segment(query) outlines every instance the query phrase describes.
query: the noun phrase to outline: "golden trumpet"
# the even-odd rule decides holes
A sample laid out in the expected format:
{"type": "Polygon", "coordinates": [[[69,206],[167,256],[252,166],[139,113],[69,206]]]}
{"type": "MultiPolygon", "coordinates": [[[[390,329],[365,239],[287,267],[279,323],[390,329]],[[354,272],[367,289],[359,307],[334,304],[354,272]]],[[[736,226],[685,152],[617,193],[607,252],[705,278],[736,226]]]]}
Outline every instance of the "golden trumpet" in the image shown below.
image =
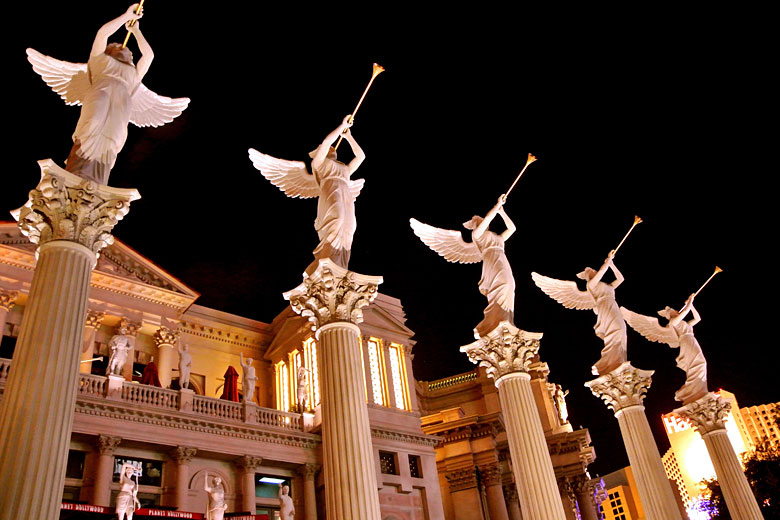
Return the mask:
{"type": "Polygon", "coordinates": [[[517,183],[529,165],[537,160],[535,156],[529,153],[527,159],[527,161],[525,165],[503,197],[504,202],[505,202],[509,194],[517,183]]]}
{"type": "Polygon", "coordinates": [[[701,290],[710,282],[715,275],[723,271],[723,269],[722,269],[717,266],[716,265],[714,272],[694,294],[694,296],[698,295],[701,290]]]}
{"type": "Polygon", "coordinates": [[[621,241],[617,247],[612,251],[612,255],[614,256],[633,230],[635,226],[642,222],[642,220],[639,216],[635,216],[634,221],[631,227],[621,241]]]}
{"type": "MultiPolygon", "coordinates": [[[[125,48],[128,44],[131,34],[128,30],[128,32],[123,43],[122,48],[125,48]]],[[[138,7],[135,12],[136,14],[140,14],[141,11],[144,3],[144,0],[140,0],[138,7]]],[[[135,25],[136,21],[135,19],[130,21],[130,26],[131,26],[135,25]]]]}
{"type": "MultiPolygon", "coordinates": [[[[363,101],[375,78],[381,73],[386,70],[380,65],[374,62],[372,72],[372,76],[369,82],[356,106],[349,119],[350,123],[354,122],[354,118],[363,101]]],[[[343,139],[343,136],[340,136],[339,139],[334,147],[334,150],[337,150],[339,146],[343,139]]]]}

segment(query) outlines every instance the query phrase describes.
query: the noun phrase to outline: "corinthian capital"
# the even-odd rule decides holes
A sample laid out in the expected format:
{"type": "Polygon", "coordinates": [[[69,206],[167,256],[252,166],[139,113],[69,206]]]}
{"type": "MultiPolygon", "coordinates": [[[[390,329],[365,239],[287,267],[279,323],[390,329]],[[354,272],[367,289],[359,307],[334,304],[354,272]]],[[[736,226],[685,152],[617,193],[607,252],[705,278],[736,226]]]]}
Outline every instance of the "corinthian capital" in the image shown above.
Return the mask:
{"type": "Polygon", "coordinates": [[[676,414],[691,421],[696,430],[702,435],[721,429],[725,429],[725,422],[731,407],[731,401],[724,398],[712,392],[711,392],[697,400],[673,411],[676,414]]]}
{"type": "Polygon", "coordinates": [[[14,291],[10,290],[0,289],[0,309],[11,312],[10,311],[13,307],[18,296],[18,291],[14,291]]]}
{"type": "Polygon", "coordinates": [[[610,409],[617,414],[621,410],[633,406],[642,406],[645,395],[651,383],[651,377],[654,371],[641,370],[634,367],[627,361],[606,374],[586,383],[585,386],[589,388],[595,396],[601,398],[610,409]]]}
{"type": "Polygon", "coordinates": [[[130,203],[141,197],[135,189],[119,189],[101,185],[68,172],[59,167],[49,158],[38,162],[41,169],[41,179],[37,187],[30,192],[28,203],[12,213],[18,221],[21,231],[32,242],[40,245],[53,240],[66,240],[79,243],[97,254],[103,248],[113,243],[114,239],[110,233],[115,225],[128,213],[130,203]]]}
{"type": "Polygon", "coordinates": [[[153,337],[154,342],[156,347],[158,348],[164,345],[175,345],[179,336],[180,332],[179,330],[173,330],[165,326],[161,326],[155,333],[153,337]]]}
{"type": "Polygon", "coordinates": [[[197,449],[193,447],[182,446],[178,446],[170,451],[170,456],[177,464],[181,465],[188,464],[194,457],[197,453],[197,449]]]}
{"type": "Polygon", "coordinates": [[[329,259],[319,259],[317,268],[312,273],[304,273],[303,283],[294,289],[285,293],[283,298],[288,299],[293,310],[310,321],[314,331],[330,322],[348,322],[356,324],[363,322],[362,308],[368,305],[377,296],[377,286],[383,282],[382,277],[357,274],[335,264],[329,259]]]}
{"type": "Polygon", "coordinates": [[[105,313],[101,311],[88,310],[87,313],[85,323],[85,327],[90,328],[96,329],[100,328],[101,324],[105,317],[105,313]]]}
{"type": "Polygon", "coordinates": [[[237,466],[247,471],[255,471],[262,465],[263,459],[262,457],[249,455],[245,455],[238,458],[235,462],[237,466]]]}
{"type": "Polygon", "coordinates": [[[97,446],[99,451],[101,455],[112,455],[121,442],[122,439],[120,437],[104,435],[102,434],[98,436],[97,442],[97,446]]]}
{"type": "Polygon", "coordinates": [[[472,362],[486,368],[486,373],[496,381],[502,376],[516,372],[527,373],[533,357],[538,352],[540,345],[541,333],[528,332],[518,328],[506,321],[502,321],[499,325],[485,336],[468,345],[460,347],[460,351],[466,353],[472,362]]]}

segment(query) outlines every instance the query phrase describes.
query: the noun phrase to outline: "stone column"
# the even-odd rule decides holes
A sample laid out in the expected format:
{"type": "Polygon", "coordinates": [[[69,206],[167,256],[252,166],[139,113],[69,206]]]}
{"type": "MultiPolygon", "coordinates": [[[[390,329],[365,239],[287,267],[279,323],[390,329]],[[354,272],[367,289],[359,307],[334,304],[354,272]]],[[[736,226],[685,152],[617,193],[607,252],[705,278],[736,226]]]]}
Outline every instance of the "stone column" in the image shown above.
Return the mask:
{"type": "Polygon", "coordinates": [[[714,393],[709,393],[699,399],[680,408],[673,410],[675,414],[690,420],[703,439],[714,467],[731,518],[735,520],[761,520],[763,517],[725,428],[725,421],[731,408],[731,402],[714,393]]]}
{"type": "Polygon", "coordinates": [[[641,502],[648,520],[681,520],[681,515],[674,497],[674,493],[665,472],[660,455],[644,411],[643,400],[650,385],[653,372],[634,368],[629,362],[625,362],[616,369],[585,384],[595,396],[600,397],[613,412],[618,421],[625,447],[636,482],[641,502]]]}
{"type": "Polygon", "coordinates": [[[174,506],[179,510],[188,510],[189,471],[189,464],[197,452],[197,448],[184,446],[178,446],[170,452],[171,458],[175,461],[177,466],[176,477],[176,484],[174,500],[174,506]]]}
{"type": "Polygon", "coordinates": [[[99,452],[94,479],[94,485],[91,503],[95,505],[106,506],[110,506],[111,491],[111,487],[113,472],[114,452],[122,440],[120,437],[116,437],[105,435],[100,435],[97,440],[97,447],[99,452]]]}
{"type": "Polygon", "coordinates": [[[241,485],[241,507],[239,511],[243,511],[248,512],[253,515],[256,513],[256,490],[255,477],[257,470],[262,464],[263,458],[257,456],[245,455],[237,459],[236,463],[239,468],[241,473],[240,479],[241,485]]]}
{"type": "Polygon", "coordinates": [[[316,498],[315,479],[316,473],[322,468],[318,465],[312,464],[304,464],[299,468],[298,473],[303,477],[303,491],[304,513],[304,520],[317,520],[317,509],[316,498]]]}
{"type": "Polygon", "coordinates": [[[573,480],[572,486],[576,497],[579,512],[582,520],[599,520],[596,504],[594,498],[594,483],[584,475],[573,480]]]}
{"type": "Polygon", "coordinates": [[[523,331],[504,321],[486,336],[469,345],[460,347],[460,351],[466,353],[471,361],[485,367],[488,375],[495,380],[505,424],[512,463],[513,474],[523,515],[526,520],[564,520],[565,517],[547,444],[534,400],[528,369],[533,357],[538,351],[542,334],[523,331]]]}
{"type": "Polygon", "coordinates": [[[485,518],[482,507],[482,501],[478,487],[477,475],[475,467],[461,469],[448,471],[445,475],[448,485],[453,506],[454,520],[482,520],[485,518]]]}
{"type": "MultiPolygon", "coordinates": [[[[96,333],[100,327],[105,316],[104,312],[88,310],[85,324],[84,339],[81,358],[81,361],[87,361],[93,359],[95,353],[94,348],[96,333]]],[[[91,373],[92,364],[88,362],[79,363],[79,371],[82,373],[91,373]]]]}
{"type": "Polygon", "coordinates": [[[7,518],[46,520],[59,520],[61,502],[77,386],[91,273],[96,263],[96,255],[104,247],[112,243],[111,228],[129,212],[129,203],[139,197],[138,192],[100,186],[64,171],[49,160],[39,161],[43,176],[36,189],[30,191],[30,200],[14,214],[23,233],[34,243],[39,244],[38,257],[18,338],[13,362],[0,407],[0,493],[0,509],[7,518]]]}
{"type": "Polygon", "coordinates": [[[121,318],[118,330],[124,328],[130,344],[132,348],[127,353],[127,357],[122,372],[123,377],[127,381],[133,381],[133,366],[135,362],[135,350],[137,334],[143,323],[130,321],[127,317],[121,318]]]}
{"type": "Polygon", "coordinates": [[[513,482],[511,482],[503,485],[504,496],[508,505],[508,511],[510,520],[523,520],[522,514],[520,508],[516,488],[513,482]]]}
{"type": "Polygon", "coordinates": [[[481,481],[486,490],[488,509],[490,520],[509,520],[509,516],[503,491],[501,473],[498,464],[479,466],[481,481]]]}
{"type": "Polygon", "coordinates": [[[567,520],[577,520],[575,509],[577,508],[574,500],[573,491],[571,483],[567,477],[562,477],[558,479],[558,487],[565,515],[567,520]]]}
{"type": "Polygon", "coordinates": [[[303,284],[284,294],[294,311],[309,319],[318,341],[320,364],[323,468],[325,484],[327,518],[350,520],[380,520],[380,513],[375,463],[363,381],[363,370],[358,339],[361,330],[357,325],[363,318],[361,309],[369,304],[375,297],[382,278],[356,274],[336,265],[329,259],[321,259],[313,272],[304,274],[303,284]]]}
{"type": "Polygon", "coordinates": [[[18,291],[15,291],[0,289],[0,341],[2,338],[7,320],[7,316],[14,306],[16,298],[18,297],[18,291]]]}
{"type": "Polygon", "coordinates": [[[161,326],[154,334],[153,339],[157,348],[156,363],[158,370],[158,374],[162,388],[169,388],[172,377],[173,369],[178,363],[178,358],[176,346],[180,332],[177,330],[173,330],[165,326],[161,326]]]}

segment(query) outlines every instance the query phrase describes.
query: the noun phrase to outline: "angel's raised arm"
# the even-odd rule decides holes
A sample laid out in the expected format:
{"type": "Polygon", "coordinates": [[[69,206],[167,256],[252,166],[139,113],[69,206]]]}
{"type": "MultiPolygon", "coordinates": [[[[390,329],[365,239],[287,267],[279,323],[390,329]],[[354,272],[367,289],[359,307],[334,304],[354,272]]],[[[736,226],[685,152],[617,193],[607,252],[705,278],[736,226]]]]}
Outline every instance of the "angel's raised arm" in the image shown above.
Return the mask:
{"type": "Polygon", "coordinates": [[[350,145],[352,150],[355,157],[353,159],[348,165],[350,170],[350,174],[355,172],[359,167],[365,159],[365,154],[352,135],[350,130],[348,128],[345,135],[344,133],[344,138],[350,145]]]}
{"type": "Polygon", "coordinates": [[[497,204],[488,212],[480,224],[473,230],[472,237],[475,239],[479,239],[489,227],[490,224],[493,220],[498,212],[501,210],[504,203],[504,194],[499,199],[497,204]]]}
{"type": "Polygon", "coordinates": [[[333,143],[344,131],[352,126],[352,123],[349,121],[350,115],[347,115],[339,126],[327,135],[318,148],[317,151],[312,160],[312,165],[319,165],[327,156],[330,147],[333,143]]]}
{"type": "Polygon", "coordinates": [[[617,288],[624,280],[622,273],[618,270],[614,263],[612,258],[609,263],[609,264],[616,278],[610,285],[614,288],[617,288]]]}
{"type": "Polygon", "coordinates": [[[136,20],[141,18],[143,14],[143,9],[139,15],[134,12],[138,8],[138,4],[132,4],[125,13],[103,25],[98,31],[95,38],[90,55],[97,56],[104,53],[108,44],[108,38],[123,26],[127,22],[131,20],[136,20]]]}
{"type": "Polygon", "coordinates": [[[499,215],[501,215],[503,219],[507,229],[501,235],[504,241],[508,240],[514,233],[516,231],[516,227],[512,220],[508,216],[502,206],[498,211],[499,215]]]}
{"type": "Polygon", "coordinates": [[[137,23],[132,26],[128,26],[128,29],[134,36],[138,45],[142,55],[136,64],[136,68],[139,79],[142,79],[148,71],[154,56],[154,54],[151,47],[143,35],[140,30],[140,23],[137,23]]]}

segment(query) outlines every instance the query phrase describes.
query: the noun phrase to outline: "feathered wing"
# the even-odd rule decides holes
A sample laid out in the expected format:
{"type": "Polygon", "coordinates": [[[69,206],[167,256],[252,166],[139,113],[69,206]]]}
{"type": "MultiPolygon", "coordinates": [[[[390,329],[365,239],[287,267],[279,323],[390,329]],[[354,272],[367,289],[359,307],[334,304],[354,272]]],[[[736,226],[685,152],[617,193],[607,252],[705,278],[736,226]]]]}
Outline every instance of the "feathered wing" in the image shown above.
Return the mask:
{"type": "Polygon", "coordinates": [[[560,280],[548,277],[532,272],[532,278],[535,284],[546,294],[568,309],[586,310],[595,308],[595,300],[589,292],[579,290],[575,282],[560,280]]]}
{"type": "Polygon", "coordinates": [[[186,109],[190,101],[190,98],[171,98],[159,95],[150,90],[142,84],[139,84],[132,96],[131,101],[131,105],[130,122],[140,127],[157,127],[173,121],[177,117],[186,109]]]}
{"type": "Polygon", "coordinates": [[[26,51],[28,60],[32,64],[33,70],[41,76],[45,83],[69,105],[81,105],[83,97],[91,85],[87,64],[83,63],[73,63],[56,59],[45,55],[29,47],[26,51]]]}
{"type": "Polygon", "coordinates": [[[657,318],[635,313],[629,310],[624,307],[620,307],[622,315],[627,323],[636,331],[649,340],[655,342],[665,343],[674,348],[679,348],[679,338],[676,332],[670,327],[661,326],[657,318]]]}
{"type": "MultiPolygon", "coordinates": [[[[320,189],[314,176],[308,172],[304,163],[299,161],[290,161],[276,158],[261,153],[254,149],[249,149],[249,156],[255,168],[259,170],[267,180],[276,186],[288,196],[294,198],[311,198],[320,196],[320,189]]],[[[352,189],[353,198],[360,193],[364,180],[352,181],[359,184],[357,190],[352,189]]]]}
{"type": "Polygon", "coordinates": [[[418,221],[413,218],[409,221],[414,232],[427,246],[450,262],[465,263],[476,263],[482,261],[482,254],[474,243],[467,243],[463,240],[462,235],[459,231],[446,230],[433,227],[418,221]]]}
{"type": "Polygon", "coordinates": [[[349,188],[354,201],[359,195],[365,183],[365,179],[356,179],[349,181],[349,188]]]}

